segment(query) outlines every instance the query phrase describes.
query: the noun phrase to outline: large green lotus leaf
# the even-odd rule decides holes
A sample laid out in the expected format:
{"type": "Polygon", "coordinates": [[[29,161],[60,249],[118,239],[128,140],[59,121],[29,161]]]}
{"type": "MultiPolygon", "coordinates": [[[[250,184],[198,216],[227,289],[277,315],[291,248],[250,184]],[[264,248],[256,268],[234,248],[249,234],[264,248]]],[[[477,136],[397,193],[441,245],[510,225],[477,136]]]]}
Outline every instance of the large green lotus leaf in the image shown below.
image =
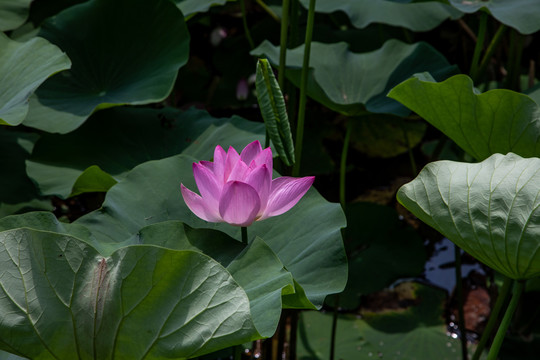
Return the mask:
{"type": "Polygon", "coordinates": [[[492,16],[504,24],[514,28],[523,34],[530,34],[540,30],[540,2],[533,0],[456,0],[449,0],[450,4],[460,11],[467,13],[472,13],[477,11],[482,8],[488,9],[492,16]]]}
{"type": "MultiPolygon", "coordinates": [[[[361,317],[354,315],[339,315],[337,323],[335,353],[335,359],[373,360],[371,359],[462,360],[459,340],[451,338],[446,332],[446,325],[444,319],[444,305],[446,298],[444,291],[415,283],[403,283],[398,286],[395,291],[387,292],[387,296],[373,299],[378,309],[372,311],[365,309],[361,311],[361,317]],[[385,300],[391,302],[386,305],[385,300]]],[[[298,329],[298,358],[304,360],[324,360],[329,358],[330,340],[333,313],[307,311],[301,313],[298,329]]]]}
{"type": "Polygon", "coordinates": [[[23,124],[49,132],[66,133],[78,128],[95,110],[123,104],[148,104],[165,99],[173,87],[179,68],[187,62],[189,50],[189,35],[182,14],[170,0],[93,0],[68,8],[44,23],[39,34],[58,46],[68,54],[73,64],[72,69],[52,77],[43,84],[31,98],[28,116],[23,124]]]}
{"type": "MultiPolygon", "coordinates": [[[[387,0],[357,0],[353,1],[345,0],[318,0],[315,8],[317,12],[330,13],[338,11],[342,11],[347,14],[353,26],[360,28],[364,28],[373,23],[380,23],[395,26],[403,27],[415,31],[427,31],[433,29],[449,18],[456,19],[463,14],[450,6],[437,1],[427,1],[407,2],[387,0]]],[[[300,0],[300,2],[305,8],[309,8],[309,0],[300,0]]]]}
{"type": "Polygon", "coordinates": [[[396,197],[406,208],[423,221],[434,228],[467,252],[490,267],[513,279],[528,279],[540,276],[540,244],[538,240],[540,229],[540,214],[538,210],[540,203],[540,158],[526,158],[510,153],[506,155],[496,154],[481,162],[472,164],[449,161],[440,161],[428,164],[413,181],[400,188],[396,197]]]}
{"type": "Polygon", "coordinates": [[[3,270],[0,282],[2,295],[0,305],[4,319],[0,325],[0,348],[32,359],[115,358],[137,359],[190,358],[259,337],[251,319],[248,296],[226,269],[209,257],[196,251],[180,251],[145,245],[125,247],[106,257],[101,256],[96,250],[76,238],[65,235],[28,229],[14,229],[0,233],[0,260],[3,270]]]}
{"type": "MultiPolygon", "coordinates": [[[[311,72],[308,81],[308,95],[331,109],[349,116],[364,114],[368,111],[378,113],[387,113],[402,116],[408,115],[410,111],[394,100],[386,97],[387,92],[396,85],[418,72],[428,71],[436,78],[443,79],[456,72],[456,67],[450,65],[444,57],[428,44],[423,42],[411,45],[403,43],[397,40],[390,39],[381,48],[375,51],[366,53],[354,53],[349,50],[346,43],[325,44],[316,42],[312,42],[310,61],[311,72]]],[[[287,76],[296,86],[300,84],[304,45],[287,51],[287,76]]],[[[279,46],[273,46],[269,41],[265,41],[250,53],[254,55],[267,57],[271,63],[275,65],[279,63],[279,46]]]]}
{"type": "Polygon", "coordinates": [[[472,80],[467,75],[457,75],[439,83],[434,82],[423,74],[403,82],[391,90],[388,96],[399,101],[437,128],[450,138],[464,150],[478,160],[482,160],[495,153],[504,153],[513,152],[525,157],[540,156],[540,127],[539,108],[535,101],[526,95],[508,90],[503,89],[493,90],[480,94],[474,89],[472,80]]]}
{"type": "Polygon", "coordinates": [[[120,244],[109,245],[97,242],[86,227],[76,224],[67,224],[59,222],[53,214],[48,212],[35,212],[7,217],[0,219],[0,231],[23,228],[52,232],[74,236],[90,244],[102,255],[109,256],[121,247],[132,245],[154,245],[175,250],[187,250],[201,252],[223,265],[248,295],[253,320],[259,333],[264,337],[269,337],[274,333],[279,320],[282,307],[281,295],[294,293],[294,286],[292,275],[286,271],[276,255],[263,240],[257,237],[246,247],[240,242],[217,230],[205,229],[194,229],[178,221],[167,221],[151,225],[142,229],[128,240],[120,244]]]}
{"type": "Polygon", "coordinates": [[[23,121],[28,111],[28,100],[31,95],[47,78],[55,73],[70,67],[71,63],[68,57],[59,48],[43,38],[36,37],[26,42],[18,42],[12,40],[0,32],[0,78],[2,78],[2,86],[0,90],[0,124],[17,125],[23,121]]]}
{"type": "Polygon", "coordinates": [[[28,174],[37,184],[42,194],[64,197],[90,190],[106,190],[135,166],[149,160],[162,158],[182,153],[202,158],[212,158],[215,145],[231,146],[240,149],[255,139],[264,140],[264,124],[248,121],[236,116],[218,119],[211,116],[205,111],[192,108],[186,111],[182,111],[170,108],[156,109],[117,107],[97,112],[80,128],[68,134],[44,134],[37,143],[30,159],[27,163],[28,174]]]}
{"type": "MultiPolygon", "coordinates": [[[[342,291],[345,285],[347,274],[347,267],[340,229],[345,226],[345,218],[339,205],[326,202],[315,189],[311,189],[298,204],[285,214],[256,223],[248,228],[249,238],[261,237],[276,254],[301,288],[296,289],[296,294],[284,296],[284,306],[320,307],[326,295],[342,291]]],[[[136,167],[122,180],[108,191],[102,208],[78,219],[76,223],[87,227],[99,243],[111,246],[130,238],[145,226],[169,220],[179,220],[192,227],[218,229],[240,240],[240,228],[225,224],[208,223],[196,217],[186,206],[180,192],[180,182],[192,190],[197,190],[192,171],[192,163],[201,160],[185,155],[178,155],[169,158],[146,162],[136,167]]]]}
{"type": "MultiPolygon", "coordinates": [[[[22,25],[26,20],[28,16],[30,4],[33,0],[2,0],[0,3],[0,31],[6,31],[15,29],[22,25]]],[[[4,47],[0,45],[0,49],[4,47]]]]}
{"type": "Polygon", "coordinates": [[[36,141],[39,135],[15,131],[10,128],[0,126],[0,154],[5,155],[0,157],[0,167],[2,170],[2,176],[0,176],[0,218],[15,213],[22,212],[29,209],[37,209],[48,210],[52,209],[50,202],[40,198],[39,194],[35,186],[28,177],[25,170],[25,160],[28,159],[36,141]]]}
{"type": "Polygon", "coordinates": [[[246,247],[240,242],[219,231],[207,229],[193,229],[178,221],[170,221],[154,224],[142,229],[132,240],[145,244],[151,244],[179,250],[187,250],[200,251],[217,261],[227,269],[238,283],[246,292],[250,301],[251,313],[258,332],[264,337],[268,337],[274,334],[278,324],[282,307],[281,297],[282,293],[287,294],[294,292],[293,276],[285,269],[276,255],[263,240],[257,237],[246,247]]]}

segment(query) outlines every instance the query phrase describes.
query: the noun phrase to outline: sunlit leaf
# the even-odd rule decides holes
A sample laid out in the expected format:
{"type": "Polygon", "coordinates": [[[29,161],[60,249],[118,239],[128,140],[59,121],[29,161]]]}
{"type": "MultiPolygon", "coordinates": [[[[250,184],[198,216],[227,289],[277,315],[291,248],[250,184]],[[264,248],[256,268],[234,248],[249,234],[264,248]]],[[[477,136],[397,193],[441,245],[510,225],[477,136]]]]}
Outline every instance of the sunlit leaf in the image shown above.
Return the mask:
{"type": "Polygon", "coordinates": [[[68,57],[56,46],[42,38],[34,38],[26,42],[18,42],[12,40],[0,32],[0,77],[2,81],[0,91],[0,124],[6,125],[18,125],[24,120],[28,111],[28,99],[37,88],[50,76],[57,72],[69,68],[71,63],[68,57]]]}
{"type": "MultiPolygon", "coordinates": [[[[295,294],[284,296],[284,306],[295,306],[300,303],[304,307],[320,306],[328,294],[339,292],[345,287],[347,268],[340,229],[345,226],[345,219],[339,204],[328,203],[312,188],[298,204],[285,214],[258,222],[248,228],[249,238],[260,236],[276,254],[301,288],[295,294]],[[300,224],[303,231],[298,231],[300,224]],[[301,297],[303,290],[306,296],[301,297]]],[[[143,163],[128,173],[126,177],[108,191],[103,208],[78,219],[75,223],[85,226],[92,232],[96,242],[107,248],[113,249],[136,234],[145,226],[169,220],[179,220],[192,227],[218,229],[240,240],[240,229],[226,224],[207,223],[196,217],[186,206],[180,192],[180,181],[189,188],[196,189],[192,171],[192,163],[199,160],[185,155],[179,155],[164,159],[143,163]]]]}
{"type": "Polygon", "coordinates": [[[405,207],[420,219],[437,230],[471,255],[497,271],[513,279],[529,279],[540,275],[540,245],[538,241],[540,229],[540,190],[538,186],[540,179],[540,158],[526,158],[510,153],[506,155],[496,154],[479,163],[462,163],[450,161],[440,161],[428,164],[413,181],[405,185],[398,191],[397,198],[405,207]]]}
{"type": "Polygon", "coordinates": [[[15,229],[0,233],[0,259],[4,273],[0,279],[2,298],[0,302],[3,318],[0,328],[1,348],[32,359],[51,358],[69,359],[74,357],[107,359],[112,357],[138,359],[189,358],[254,339],[259,336],[251,320],[248,296],[224,267],[207,256],[195,251],[177,251],[154,246],[142,245],[123,248],[105,258],[87,244],[75,238],[64,235],[27,229],[15,229]]]}
{"type": "Polygon", "coordinates": [[[405,81],[392,89],[388,96],[399,101],[422,117],[449,137],[468,153],[477,159],[482,160],[495,153],[504,153],[513,152],[525,157],[540,156],[540,127],[539,108],[535,101],[526,95],[508,90],[503,89],[493,90],[480,94],[474,89],[472,80],[467,75],[457,75],[441,83],[437,83],[422,75],[405,81]]]}
{"type": "Polygon", "coordinates": [[[182,14],[170,0],[92,0],[68,8],[44,23],[39,34],[64,50],[73,62],[71,70],[60,73],[46,81],[31,98],[28,116],[23,124],[49,132],[66,133],[78,128],[94,111],[113,106],[125,104],[146,104],[160,101],[167,97],[173,87],[179,68],[186,63],[189,51],[189,35],[182,14]]]}

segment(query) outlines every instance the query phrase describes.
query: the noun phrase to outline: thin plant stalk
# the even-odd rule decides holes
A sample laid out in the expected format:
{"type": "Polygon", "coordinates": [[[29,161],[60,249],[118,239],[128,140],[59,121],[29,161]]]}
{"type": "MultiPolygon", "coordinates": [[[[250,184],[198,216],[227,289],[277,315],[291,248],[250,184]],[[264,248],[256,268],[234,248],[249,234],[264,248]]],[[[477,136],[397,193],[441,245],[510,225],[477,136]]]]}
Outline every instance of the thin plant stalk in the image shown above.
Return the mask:
{"type": "Polygon", "coordinates": [[[406,128],[403,124],[402,126],[405,142],[407,147],[411,168],[412,172],[415,177],[417,174],[417,168],[414,156],[410,142],[406,128]]]}
{"type": "Polygon", "coordinates": [[[335,297],[336,300],[335,305],[335,310],[334,308],[332,323],[331,336],[330,353],[329,360],[334,360],[335,356],[335,346],[337,335],[337,326],[339,311],[339,295],[338,293],[335,297]]]}
{"type": "Polygon", "coordinates": [[[464,315],[464,301],[463,286],[461,266],[461,252],[460,248],[456,245],[454,245],[455,255],[455,266],[456,288],[456,292],[458,307],[458,327],[460,334],[462,357],[463,360],[468,360],[467,344],[466,331],[464,315]]]}
{"type": "Polygon", "coordinates": [[[525,281],[515,281],[514,287],[511,299],[494,339],[488,355],[487,360],[496,360],[501,346],[506,334],[508,328],[511,322],[512,317],[517,307],[519,300],[521,296],[524,291],[525,285],[525,281]]]}
{"type": "Polygon", "coordinates": [[[314,22],[315,12],[315,0],[310,0],[307,22],[303,62],[301,77],[300,95],[297,126],[295,148],[295,158],[296,160],[292,172],[293,176],[299,176],[300,170],[302,150],[304,129],[305,113],[306,109],[307,87],[309,68],[310,53],[314,22]]]}
{"type": "Polygon", "coordinates": [[[485,72],[494,53],[502,39],[507,29],[507,25],[501,24],[489,45],[480,64],[480,66],[475,78],[473,78],[473,81],[478,81],[482,77],[485,72]]]}
{"type": "Polygon", "coordinates": [[[346,176],[347,158],[350,141],[351,133],[352,126],[348,120],[346,124],[346,129],[345,138],[343,144],[340,166],[340,184],[339,193],[340,203],[343,210],[345,210],[346,202],[346,176]]]}
{"type": "Polygon", "coordinates": [[[247,16],[246,9],[245,0],[240,0],[240,3],[242,15],[242,19],[245,35],[249,44],[251,49],[254,49],[254,44],[247,22],[247,16]]]}
{"type": "Polygon", "coordinates": [[[471,64],[470,75],[472,79],[476,79],[480,63],[480,56],[482,51],[484,47],[485,37],[487,26],[488,14],[485,12],[481,12],[478,34],[474,51],[473,58],[471,64]]]}
{"type": "Polygon", "coordinates": [[[278,22],[280,21],[279,17],[264,1],[260,0],[256,0],[257,4],[268,14],[276,21],[278,22]]]}
{"type": "Polygon", "coordinates": [[[283,0],[282,7],[281,31],[280,38],[280,55],[278,77],[278,83],[282,91],[285,90],[284,86],[285,78],[286,58],[287,48],[288,34],[289,12],[289,8],[290,0],[283,0]]]}
{"type": "Polygon", "coordinates": [[[241,227],[241,233],[242,239],[242,243],[247,245],[248,243],[247,227],[241,227]]]}
{"type": "Polygon", "coordinates": [[[510,294],[511,287],[512,289],[513,280],[507,277],[505,277],[494,306],[492,310],[488,321],[479,342],[473,355],[472,360],[479,360],[492,333],[498,321],[500,312],[503,306],[506,302],[510,294]]]}

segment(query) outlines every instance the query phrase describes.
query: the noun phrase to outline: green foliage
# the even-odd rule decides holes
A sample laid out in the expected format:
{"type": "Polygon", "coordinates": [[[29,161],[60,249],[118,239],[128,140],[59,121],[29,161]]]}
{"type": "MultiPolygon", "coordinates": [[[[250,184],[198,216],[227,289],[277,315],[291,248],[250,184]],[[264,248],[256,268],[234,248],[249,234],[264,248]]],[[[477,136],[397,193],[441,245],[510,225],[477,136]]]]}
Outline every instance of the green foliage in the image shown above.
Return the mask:
{"type": "MultiPolygon", "coordinates": [[[[255,139],[264,140],[264,124],[249,122],[237,116],[230,118],[218,119],[211,116],[205,111],[193,109],[182,111],[170,108],[159,109],[118,107],[97,112],[80,128],[66,135],[46,134],[41,137],[27,164],[27,172],[43,194],[60,196],[64,198],[75,192],[74,186],[76,182],[86,182],[86,189],[109,189],[112,183],[121,179],[135,166],[150,160],[155,160],[182,153],[199,158],[210,158],[216,145],[240,147],[255,139]],[[95,165],[109,175],[89,178],[83,175],[84,170],[95,165]],[[67,154],[64,149],[71,149],[67,154]],[[107,127],[107,133],[102,131],[107,127]]],[[[79,192],[85,189],[77,188],[79,192]]]]}
{"type": "MultiPolygon", "coordinates": [[[[457,19],[462,15],[461,12],[457,11],[450,6],[438,1],[403,1],[381,0],[357,0],[353,2],[345,0],[319,0],[316,4],[316,12],[329,13],[338,11],[342,11],[346,13],[353,25],[358,28],[364,28],[372,23],[379,23],[402,27],[415,31],[427,31],[436,27],[448,18],[457,19]]],[[[299,0],[304,7],[308,8],[309,0],[299,0]]]]}
{"type": "Polygon", "coordinates": [[[44,39],[37,37],[22,43],[11,40],[4,34],[0,33],[0,74],[2,81],[2,87],[0,91],[0,125],[19,125],[24,119],[28,111],[28,100],[31,94],[49,77],[55,73],[69,68],[71,64],[70,60],[61,50],[44,39]]]}
{"type": "Polygon", "coordinates": [[[540,254],[538,250],[538,221],[539,192],[537,184],[540,180],[540,159],[536,158],[525,159],[510,153],[506,155],[495,154],[482,162],[471,164],[447,161],[441,161],[428,164],[415,180],[400,189],[397,196],[399,201],[416,216],[437,230],[473,256],[497,271],[511,278],[520,280],[533,278],[540,275],[540,254]]]}
{"type": "Polygon", "coordinates": [[[515,0],[511,1],[483,0],[470,0],[466,1],[458,0],[449,0],[449,3],[457,9],[465,13],[473,13],[479,10],[488,11],[496,19],[502,23],[516,29],[523,34],[532,34],[540,29],[540,2],[533,0],[515,0]]]}
{"type": "MultiPolygon", "coordinates": [[[[387,292],[383,299],[387,302],[372,311],[364,311],[361,318],[350,315],[340,315],[337,327],[336,358],[366,360],[377,358],[429,360],[427,359],[461,360],[460,354],[456,351],[459,346],[458,341],[447,336],[443,316],[444,292],[439,290],[415,283],[402,283],[395,290],[387,292]]],[[[303,312],[298,329],[299,347],[298,354],[300,359],[309,360],[323,360],[329,358],[330,333],[332,313],[303,312]]]]}
{"type": "Polygon", "coordinates": [[[38,35],[47,39],[67,53],[73,63],[72,68],[53,77],[43,84],[31,99],[29,112],[24,124],[47,132],[66,133],[78,128],[95,111],[113,106],[128,104],[135,105],[153,103],[165,99],[172,89],[179,68],[187,62],[189,51],[189,34],[180,11],[168,0],[109,1],[105,0],[93,0],[65,9],[52,20],[46,20],[38,35]]]}
{"type": "Polygon", "coordinates": [[[538,140],[540,133],[539,107],[531,98],[523,94],[503,89],[492,90],[482,94],[475,90],[471,79],[464,75],[457,75],[441,83],[437,83],[424,76],[411,78],[395,87],[388,95],[399,101],[418,114],[453,140],[464,150],[478,160],[483,160],[495,153],[505,154],[511,152],[527,157],[539,156],[538,140]]]}
{"type": "Polygon", "coordinates": [[[263,118],[265,122],[268,133],[274,147],[280,157],[287,166],[291,166],[295,162],[294,153],[294,146],[288,117],[284,99],[278,83],[267,60],[265,59],[259,59],[257,64],[256,81],[257,96],[263,118]]]}
{"type": "MultiPolygon", "coordinates": [[[[333,110],[349,116],[362,115],[366,114],[366,110],[370,112],[394,114],[400,116],[407,116],[410,112],[395,101],[386,97],[387,92],[396,85],[418,72],[428,71],[437,78],[442,79],[455,72],[456,68],[452,66],[437,52],[430,45],[423,43],[409,45],[393,39],[387,41],[380,49],[372,52],[359,54],[351,52],[346,43],[325,44],[314,42],[311,47],[310,73],[307,92],[309,96],[333,110]]],[[[287,76],[297,87],[300,83],[304,47],[300,46],[287,52],[287,76]]],[[[274,46],[265,41],[250,53],[254,55],[267,57],[272,64],[277,65],[279,61],[279,46],[274,46]]]]}

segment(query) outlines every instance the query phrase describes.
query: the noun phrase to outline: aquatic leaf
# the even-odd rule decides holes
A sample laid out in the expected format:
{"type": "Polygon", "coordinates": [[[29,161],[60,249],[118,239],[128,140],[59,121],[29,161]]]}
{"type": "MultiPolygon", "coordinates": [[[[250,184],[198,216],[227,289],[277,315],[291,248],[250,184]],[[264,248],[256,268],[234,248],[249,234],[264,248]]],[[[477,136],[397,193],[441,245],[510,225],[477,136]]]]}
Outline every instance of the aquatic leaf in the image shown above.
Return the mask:
{"type": "Polygon", "coordinates": [[[413,181],[400,188],[397,195],[399,202],[420,219],[438,231],[464,250],[488,266],[513,279],[530,279],[540,275],[540,246],[538,239],[540,228],[540,190],[538,186],[540,179],[540,158],[526,158],[510,153],[506,155],[496,154],[479,163],[464,163],[449,161],[439,161],[428,164],[413,181]]]}
{"type": "Polygon", "coordinates": [[[79,195],[83,193],[90,192],[105,192],[109,190],[117,181],[111,176],[102,170],[97,165],[93,165],[88,168],[78,177],[73,186],[72,192],[69,196],[74,196],[79,195]]]}
{"type": "MultiPolygon", "coordinates": [[[[378,23],[402,27],[415,31],[428,31],[438,26],[444,21],[448,19],[457,19],[463,14],[459,11],[457,11],[450,6],[438,1],[415,1],[371,0],[357,0],[353,1],[343,0],[318,0],[316,3],[316,12],[331,13],[341,11],[347,14],[354,27],[363,28],[373,23],[378,23]]],[[[307,9],[309,6],[309,0],[300,0],[300,3],[307,9]]]]}
{"type": "Polygon", "coordinates": [[[273,149],[278,153],[280,157],[287,166],[292,166],[295,161],[294,146],[287,111],[282,93],[271,67],[266,59],[259,59],[257,64],[256,77],[256,84],[257,96],[260,108],[268,133],[273,145],[273,149]]]}
{"type": "MultiPolygon", "coordinates": [[[[453,360],[462,360],[459,341],[448,335],[444,318],[444,305],[446,298],[444,291],[415,283],[402,283],[392,290],[374,294],[363,302],[364,307],[360,311],[361,316],[347,314],[338,316],[336,334],[335,359],[346,359],[369,360],[380,358],[384,359],[453,360]],[[372,308],[368,308],[371,298],[373,303],[372,308]]],[[[298,330],[298,358],[309,360],[325,360],[329,358],[330,340],[333,313],[306,311],[300,314],[298,330]]]]}
{"type": "Polygon", "coordinates": [[[481,9],[488,10],[493,17],[502,23],[516,29],[523,34],[532,34],[540,29],[540,3],[535,0],[514,0],[510,1],[490,0],[449,0],[450,5],[465,13],[473,13],[481,9]]]}
{"type": "MultiPolygon", "coordinates": [[[[345,219],[339,204],[332,204],[323,199],[314,189],[310,189],[297,205],[285,214],[254,223],[248,230],[249,238],[259,236],[273,250],[300,287],[296,289],[296,293],[284,297],[284,307],[320,307],[328,294],[341,292],[345,285],[347,273],[346,259],[341,236],[341,228],[345,226],[345,219]],[[301,223],[303,231],[297,231],[301,223]]],[[[192,171],[192,163],[202,159],[183,155],[178,155],[164,159],[146,162],[134,168],[117,184],[109,190],[102,208],[78,219],[75,223],[87,227],[92,233],[95,240],[102,248],[113,249],[128,240],[146,226],[169,220],[179,220],[192,227],[217,229],[240,240],[240,228],[226,224],[208,223],[195,216],[185,205],[180,192],[180,181],[188,188],[196,189],[192,171]]]]}
{"type": "Polygon", "coordinates": [[[37,88],[50,76],[62,70],[68,69],[71,63],[68,57],[56,46],[44,39],[37,37],[25,42],[18,42],[10,39],[0,32],[0,77],[2,81],[2,87],[0,91],[0,125],[19,125],[27,115],[28,109],[28,99],[37,88]]]}
{"type": "Polygon", "coordinates": [[[32,359],[47,358],[69,359],[75,356],[87,358],[130,358],[135,359],[190,358],[259,337],[251,319],[248,297],[226,269],[207,256],[195,251],[180,251],[145,245],[125,247],[106,257],[76,238],[64,235],[27,229],[14,229],[0,233],[0,260],[5,273],[0,279],[2,298],[0,305],[4,319],[0,325],[1,348],[32,359]]]}
{"type": "MultiPolygon", "coordinates": [[[[388,91],[417,72],[429,71],[435,78],[442,79],[456,72],[456,67],[450,65],[442,55],[426,43],[419,43],[411,45],[393,39],[387,41],[380,49],[366,53],[354,53],[349,50],[347,43],[326,44],[313,42],[311,47],[310,70],[307,93],[312,98],[333,110],[349,116],[366,114],[366,110],[370,112],[394,114],[400,116],[406,116],[411,112],[396,101],[386,97],[388,91]]],[[[300,83],[304,45],[287,51],[287,67],[286,76],[298,87],[300,83]]],[[[253,55],[264,56],[276,67],[279,62],[279,46],[273,46],[269,41],[265,41],[250,53],[253,55]]]]}
{"type": "Polygon", "coordinates": [[[482,160],[495,153],[504,153],[512,152],[527,157],[540,156],[540,127],[539,108],[535,101],[526,95],[508,90],[502,89],[493,90],[480,94],[474,89],[472,80],[467,75],[456,75],[440,83],[436,83],[431,79],[423,75],[419,75],[403,82],[391,90],[388,96],[399,101],[437,128],[459,145],[465,151],[478,160],[482,160]]]}
{"type": "Polygon", "coordinates": [[[95,111],[109,107],[125,104],[141,105],[160,101],[167,97],[175,82],[178,69],[187,62],[189,51],[189,34],[182,14],[170,0],[92,0],[68,8],[43,23],[39,34],[64,50],[73,62],[72,68],[48,79],[30,99],[30,110],[24,124],[47,132],[66,133],[76,129],[95,111]]]}
{"type": "Polygon", "coordinates": [[[80,128],[68,134],[44,134],[37,143],[30,159],[27,163],[28,174],[38,186],[42,194],[59,196],[64,198],[72,194],[74,185],[78,181],[85,181],[87,189],[108,189],[114,181],[122,179],[128,171],[137,165],[149,160],[162,158],[182,153],[188,154],[201,158],[210,158],[216,145],[241,147],[256,139],[264,141],[264,124],[251,122],[236,116],[229,118],[214,118],[203,110],[191,109],[184,111],[170,108],[156,109],[117,107],[97,112],[80,128]],[[94,165],[110,175],[91,178],[86,177],[82,172],[94,165]]]}
{"type": "Polygon", "coordinates": [[[52,206],[49,200],[43,199],[40,195],[36,187],[26,173],[25,168],[25,161],[29,158],[35,143],[39,136],[31,133],[15,131],[6,127],[0,126],[0,154],[6,154],[6,156],[0,156],[0,167],[2,170],[2,176],[0,176],[0,218],[9,215],[34,209],[47,210],[52,210],[52,206]]]}

